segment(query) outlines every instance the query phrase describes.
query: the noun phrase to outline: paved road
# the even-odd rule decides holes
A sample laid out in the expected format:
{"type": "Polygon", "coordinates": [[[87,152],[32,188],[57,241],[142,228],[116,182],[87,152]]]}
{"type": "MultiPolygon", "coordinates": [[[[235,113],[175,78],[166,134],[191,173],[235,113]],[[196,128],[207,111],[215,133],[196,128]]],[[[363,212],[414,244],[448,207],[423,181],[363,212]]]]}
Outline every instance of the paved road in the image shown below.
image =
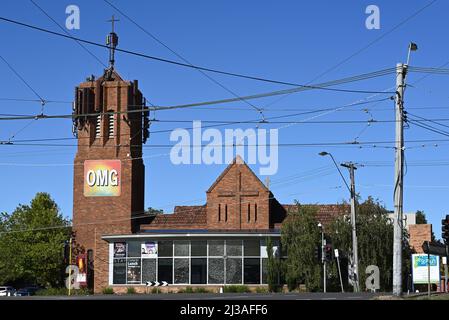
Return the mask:
{"type": "Polygon", "coordinates": [[[42,296],[20,297],[0,297],[0,300],[186,300],[184,301],[193,300],[369,300],[376,296],[383,295],[378,293],[375,294],[371,293],[298,293],[276,294],[254,294],[234,293],[212,294],[205,293],[199,294],[190,293],[188,294],[174,294],[135,294],[113,295],[72,296],[42,296]]]}

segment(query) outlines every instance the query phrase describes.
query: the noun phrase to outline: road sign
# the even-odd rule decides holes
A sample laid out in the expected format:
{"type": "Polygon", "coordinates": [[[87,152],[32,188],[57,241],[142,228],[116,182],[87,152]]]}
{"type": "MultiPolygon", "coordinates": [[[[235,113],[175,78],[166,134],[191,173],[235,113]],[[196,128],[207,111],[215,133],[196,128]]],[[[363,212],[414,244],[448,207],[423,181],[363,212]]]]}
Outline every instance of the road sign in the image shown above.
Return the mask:
{"type": "Polygon", "coordinates": [[[168,283],[165,281],[160,282],[156,281],[147,281],[146,284],[146,286],[151,286],[155,287],[160,286],[168,286],[168,283]]]}
{"type": "Polygon", "coordinates": [[[334,249],[334,254],[337,259],[339,256],[339,254],[338,249],[334,249]]]}

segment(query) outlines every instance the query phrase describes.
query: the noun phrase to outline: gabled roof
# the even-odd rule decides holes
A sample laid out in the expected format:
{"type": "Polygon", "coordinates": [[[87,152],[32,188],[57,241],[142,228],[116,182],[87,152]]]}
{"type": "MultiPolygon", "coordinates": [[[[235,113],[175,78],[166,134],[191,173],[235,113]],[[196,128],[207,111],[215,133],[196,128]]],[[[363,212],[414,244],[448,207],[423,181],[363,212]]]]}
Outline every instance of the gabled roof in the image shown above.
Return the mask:
{"type": "Polygon", "coordinates": [[[264,190],[269,191],[267,187],[264,184],[258,177],[251,169],[241,157],[240,155],[237,155],[233,160],[219,176],[206,192],[206,193],[210,193],[214,188],[223,178],[229,171],[233,166],[238,165],[244,165],[248,170],[256,179],[264,190]]]}
{"type": "Polygon", "coordinates": [[[164,229],[177,228],[181,227],[189,229],[190,228],[205,228],[207,223],[206,212],[206,208],[203,204],[203,206],[176,206],[173,214],[157,214],[152,221],[148,224],[142,224],[140,227],[141,230],[158,229],[156,228],[164,229]]]}

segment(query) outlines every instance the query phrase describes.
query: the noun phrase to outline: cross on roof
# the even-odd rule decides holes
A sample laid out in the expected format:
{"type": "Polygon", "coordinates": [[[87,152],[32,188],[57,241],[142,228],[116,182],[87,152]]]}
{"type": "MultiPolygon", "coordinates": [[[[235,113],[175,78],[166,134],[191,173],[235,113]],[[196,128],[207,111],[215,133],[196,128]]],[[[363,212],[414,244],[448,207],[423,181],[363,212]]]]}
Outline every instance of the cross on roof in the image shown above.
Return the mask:
{"type": "Polygon", "coordinates": [[[107,22],[111,22],[112,30],[112,32],[114,32],[114,28],[115,22],[120,21],[119,19],[115,19],[114,15],[111,16],[113,17],[109,20],[107,20],[107,22]]]}

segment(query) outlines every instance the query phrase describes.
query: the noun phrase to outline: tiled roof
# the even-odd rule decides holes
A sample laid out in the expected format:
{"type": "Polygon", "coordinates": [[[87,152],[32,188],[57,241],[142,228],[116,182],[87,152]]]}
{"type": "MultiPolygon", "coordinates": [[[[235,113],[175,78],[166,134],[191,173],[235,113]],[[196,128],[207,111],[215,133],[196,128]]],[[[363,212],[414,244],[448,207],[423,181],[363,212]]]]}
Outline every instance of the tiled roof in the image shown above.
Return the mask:
{"type": "Polygon", "coordinates": [[[205,228],[207,220],[206,215],[206,206],[205,205],[201,206],[176,206],[173,214],[159,214],[154,217],[150,224],[141,225],[141,230],[154,229],[166,229],[175,228],[192,229],[205,228]]]}
{"type": "MultiPolygon", "coordinates": [[[[323,205],[319,204],[299,204],[305,206],[309,206],[317,209],[316,218],[317,221],[322,223],[324,227],[325,226],[332,222],[336,217],[343,215],[350,215],[350,206],[346,204],[327,204],[323,205]]],[[[292,211],[297,211],[297,204],[283,204],[282,206],[287,212],[292,211]]]]}

